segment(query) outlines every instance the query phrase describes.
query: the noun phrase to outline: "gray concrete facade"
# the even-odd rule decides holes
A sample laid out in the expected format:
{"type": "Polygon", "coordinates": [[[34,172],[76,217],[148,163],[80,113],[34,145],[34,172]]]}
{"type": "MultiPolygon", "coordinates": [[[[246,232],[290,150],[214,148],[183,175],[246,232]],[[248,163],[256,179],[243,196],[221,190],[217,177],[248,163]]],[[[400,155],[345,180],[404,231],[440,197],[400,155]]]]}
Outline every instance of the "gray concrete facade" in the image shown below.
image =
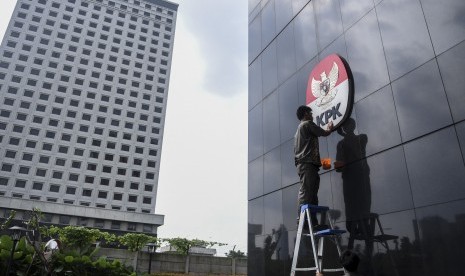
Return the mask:
{"type": "Polygon", "coordinates": [[[156,233],[156,228],[163,224],[163,215],[155,215],[157,188],[175,28],[177,4],[165,1],[105,0],[71,0],[63,1],[41,0],[18,0],[0,49],[0,194],[2,198],[0,216],[6,216],[14,205],[26,212],[25,206],[39,206],[53,222],[63,215],[71,216],[70,223],[88,219],[87,226],[99,227],[108,228],[124,231],[135,231],[142,226],[147,233],[156,233]]]}

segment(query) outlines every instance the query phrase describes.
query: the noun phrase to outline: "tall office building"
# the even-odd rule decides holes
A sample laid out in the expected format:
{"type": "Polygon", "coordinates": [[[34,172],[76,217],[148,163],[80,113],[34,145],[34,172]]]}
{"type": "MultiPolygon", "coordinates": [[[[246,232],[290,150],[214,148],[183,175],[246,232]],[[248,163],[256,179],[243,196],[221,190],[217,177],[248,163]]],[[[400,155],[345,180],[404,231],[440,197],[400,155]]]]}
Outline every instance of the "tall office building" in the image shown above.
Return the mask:
{"type": "Polygon", "coordinates": [[[80,225],[116,231],[135,231],[156,234],[158,226],[163,224],[164,216],[155,214],[157,187],[176,17],[178,5],[164,0],[18,0],[0,49],[0,215],[7,217],[11,209],[17,210],[17,218],[24,218],[33,207],[39,207],[45,215],[44,222],[65,225],[80,225]]]}

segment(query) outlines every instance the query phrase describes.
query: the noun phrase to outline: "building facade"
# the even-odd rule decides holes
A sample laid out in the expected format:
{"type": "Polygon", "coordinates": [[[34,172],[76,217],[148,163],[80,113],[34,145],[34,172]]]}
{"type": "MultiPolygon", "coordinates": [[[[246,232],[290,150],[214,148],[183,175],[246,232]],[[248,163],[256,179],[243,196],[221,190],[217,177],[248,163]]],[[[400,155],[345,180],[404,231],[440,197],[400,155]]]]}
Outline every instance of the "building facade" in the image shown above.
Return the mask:
{"type": "Polygon", "coordinates": [[[18,219],[24,218],[32,207],[39,207],[45,215],[44,222],[64,225],[73,224],[122,231],[140,231],[156,234],[158,226],[162,225],[164,216],[155,214],[156,196],[171,64],[177,9],[178,5],[164,0],[68,0],[64,1],[42,0],[18,0],[0,49],[0,213],[6,217],[12,209],[18,210],[18,219]]]}
{"type": "MultiPolygon", "coordinates": [[[[248,275],[289,275],[296,235],[297,197],[299,182],[293,159],[293,139],[298,123],[295,113],[298,106],[306,104],[306,93],[310,72],[324,58],[335,53],[345,59],[351,69],[354,81],[354,103],[350,119],[328,137],[319,139],[321,157],[343,162],[344,166],[339,169],[320,170],[319,204],[331,207],[337,228],[349,230],[341,237],[342,248],[354,250],[362,259],[358,270],[364,275],[462,275],[465,265],[461,260],[465,240],[461,234],[465,229],[465,89],[465,2],[458,0],[443,1],[423,0],[249,0],[249,79],[248,230],[248,275]]],[[[299,264],[310,266],[311,250],[307,242],[299,257],[299,264]]],[[[328,256],[336,265],[337,254],[330,250],[328,256]]]]}

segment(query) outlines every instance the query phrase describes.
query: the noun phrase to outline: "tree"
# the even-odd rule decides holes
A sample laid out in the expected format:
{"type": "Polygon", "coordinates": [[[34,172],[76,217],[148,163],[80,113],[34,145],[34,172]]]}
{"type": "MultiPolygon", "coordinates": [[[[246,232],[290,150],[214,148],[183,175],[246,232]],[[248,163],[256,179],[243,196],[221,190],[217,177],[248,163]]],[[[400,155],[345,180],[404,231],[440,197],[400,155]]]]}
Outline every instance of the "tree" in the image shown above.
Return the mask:
{"type": "Polygon", "coordinates": [[[35,207],[32,210],[27,212],[26,215],[28,218],[28,220],[23,222],[26,226],[27,230],[33,235],[26,235],[26,238],[29,244],[31,245],[35,252],[32,260],[26,272],[26,276],[34,265],[40,268],[35,271],[41,274],[48,274],[51,270],[50,263],[45,257],[44,253],[44,249],[42,245],[42,232],[46,232],[47,228],[46,226],[40,226],[40,222],[43,216],[41,210],[35,207]],[[36,257],[38,257],[38,261],[36,261],[36,257]]]}
{"type": "Polygon", "coordinates": [[[187,255],[189,254],[189,250],[193,247],[205,247],[203,248],[211,247],[216,245],[221,246],[226,245],[225,243],[213,242],[196,239],[192,239],[192,240],[184,238],[181,238],[177,237],[179,238],[164,239],[164,242],[165,241],[179,253],[183,255],[187,255]]]}
{"type": "Polygon", "coordinates": [[[12,210],[10,213],[8,218],[4,221],[0,223],[0,230],[2,230],[7,229],[10,224],[15,217],[16,213],[16,211],[12,210]]]}
{"type": "Polygon", "coordinates": [[[58,237],[59,241],[60,241],[62,246],[61,250],[68,251],[73,250],[80,254],[87,254],[92,245],[98,241],[102,241],[111,242],[116,240],[116,236],[107,232],[104,232],[97,229],[93,229],[80,226],[67,226],[63,228],[58,227],[54,226],[50,226],[48,230],[48,235],[58,237]]]}
{"type": "Polygon", "coordinates": [[[239,251],[241,250],[235,251],[235,245],[232,250],[231,250],[227,253],[225,253],[226,257],[233,258],[239,258],[246,257],[246,256],[245,252],[239,251]]]}
{"type": "Polygon", "coordinates": [[[129,251],[135,252],[134,256],[133,265],[135,271],[137,271],[137,264],[139,251],[145,246],[149,243],[154,243],[158,247],[160,243],[160,240],[156,237],[150,236],[145,234],[137,233],[128,233],[124,235],[119,237],[118,240],[119,241],[121,245],[127,246],[129,251]]]}

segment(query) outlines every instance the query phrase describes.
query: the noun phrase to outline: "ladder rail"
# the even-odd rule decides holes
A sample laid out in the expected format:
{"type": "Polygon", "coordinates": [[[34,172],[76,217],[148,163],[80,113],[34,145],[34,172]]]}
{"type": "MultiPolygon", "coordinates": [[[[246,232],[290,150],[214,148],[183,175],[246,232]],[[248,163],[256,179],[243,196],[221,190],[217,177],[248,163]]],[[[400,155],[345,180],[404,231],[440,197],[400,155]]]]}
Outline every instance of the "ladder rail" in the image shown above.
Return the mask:
{"type": "Polygon", "coordinates": [[[300,247],[300,245],[302,234],[303,225],[304,221],[302,218],[302,214],[301,212],[300,216],[297,234],[295,247],[294,250],[293,260],[292,263],[291,276],[295,276],[295,273],[297,264],[298,254],[300,247]]]}
{"type": "Polygon", "coordinates": [[[312,252],[315,262],[316,269],[317,273],[320,273],[321,268],[319,265],[318,257],[315,239],[317,239],[316,238],[313,231],[313,225],[311,220],[311,216],[309,208],[308,207],[305,211],[306,216],[307,214],[307,219],[308,223],[312,246],[312,252]]]}

